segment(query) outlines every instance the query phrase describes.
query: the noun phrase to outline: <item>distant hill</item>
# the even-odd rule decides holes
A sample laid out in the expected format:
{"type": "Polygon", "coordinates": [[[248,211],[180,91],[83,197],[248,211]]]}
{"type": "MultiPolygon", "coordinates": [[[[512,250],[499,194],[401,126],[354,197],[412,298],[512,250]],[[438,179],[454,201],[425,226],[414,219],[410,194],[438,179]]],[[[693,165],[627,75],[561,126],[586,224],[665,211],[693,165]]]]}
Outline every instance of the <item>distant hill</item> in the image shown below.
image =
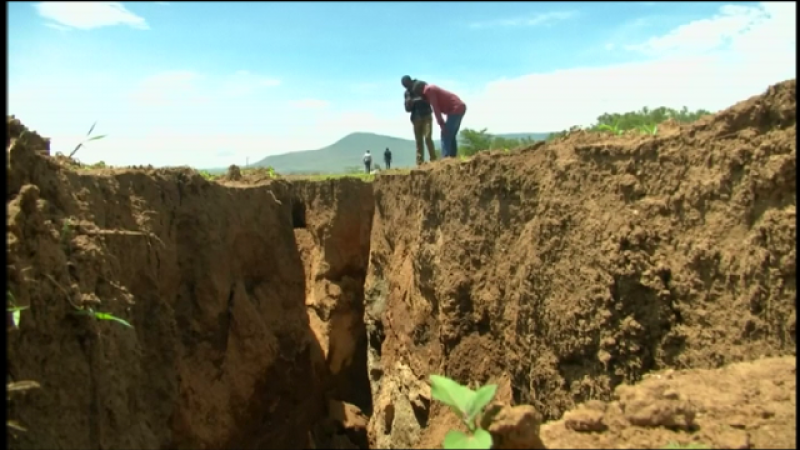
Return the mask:
{"type": "MultiPolygon", "coordinates": [[[[373,161],[383,166],[383,152],[387,147],[393,152],[393,167],[410,167],[416,164],[416,146],[413,140],[370,133],[359,132],[348,135],[331,145],[320,149],[301,151],[269,156],[252,165],[258,167],[271,166],[279,173],[341,173],[350,167],[362,167],[361,159],[366,150],[370,150],[373,154],[373,161]]],[[[518,139],[529,137],[534,140],[544,140],[551,133],[513,133],[509,134],[498,134],[500,137],[518,139]]],[[[435,144],[437,149],[441,149],[441,143],[437,140],[435,144]]]]}

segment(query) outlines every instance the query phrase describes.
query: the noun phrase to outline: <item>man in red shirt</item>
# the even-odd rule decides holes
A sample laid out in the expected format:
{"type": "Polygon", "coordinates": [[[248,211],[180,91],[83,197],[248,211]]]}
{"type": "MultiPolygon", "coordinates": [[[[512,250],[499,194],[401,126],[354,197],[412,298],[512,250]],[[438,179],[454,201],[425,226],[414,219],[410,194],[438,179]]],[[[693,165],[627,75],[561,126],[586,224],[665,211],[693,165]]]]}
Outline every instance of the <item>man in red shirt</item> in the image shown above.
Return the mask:
{"type": "Polygon", "coordinates": [[[466,105],[458,96],[451,92],[432,84],[417,80],[414,83],[412,90],[417,95],[421,95],[430,103],[434,115],[441,129],[442,151],[442,157],[455,157],[457,154],[457,140],[458,134],[463,117],[466,112],[466,105]],[[447,116],[446,122],[443,118],[442,114],[447,116]]]}

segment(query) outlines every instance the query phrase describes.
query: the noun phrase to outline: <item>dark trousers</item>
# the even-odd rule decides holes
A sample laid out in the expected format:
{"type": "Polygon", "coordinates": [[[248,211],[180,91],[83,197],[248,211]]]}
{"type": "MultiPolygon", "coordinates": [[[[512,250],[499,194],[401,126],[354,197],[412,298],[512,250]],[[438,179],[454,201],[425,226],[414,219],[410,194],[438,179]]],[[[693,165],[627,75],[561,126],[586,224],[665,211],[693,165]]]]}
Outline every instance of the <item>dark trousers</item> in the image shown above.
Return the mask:
{"type": "Polygon", "coordinates": [[[391,165],[391,160],[387,160],[389,159],[385,160],[385,166],[387,170],[390,169],[391,165]]]}
{"type": "Polygon", "coordinates": [[[371,162],[365,162],[364,165],[365,165],[365,169],[366,173],[370,173],[371,171],[371,162]]]}
{"type": "Polygon", "coordinates": [[[442,130],[441,141],[442,139],[442,157],[457,157],[457,139],[464,113],[461,114],[453,114],[447,115],[444,126],[442,130]]]}

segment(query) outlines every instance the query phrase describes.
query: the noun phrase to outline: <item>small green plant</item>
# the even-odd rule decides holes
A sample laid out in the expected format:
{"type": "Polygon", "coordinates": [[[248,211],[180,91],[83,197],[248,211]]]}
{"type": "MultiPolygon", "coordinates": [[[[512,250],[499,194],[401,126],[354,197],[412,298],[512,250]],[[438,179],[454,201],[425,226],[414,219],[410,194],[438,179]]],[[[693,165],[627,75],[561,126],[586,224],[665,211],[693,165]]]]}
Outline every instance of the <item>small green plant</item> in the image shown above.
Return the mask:
{"type": "Polygon", "coordinates": [[[653,124],[654,125],[643,125],[639,127],[640,132],[647,135],[656,135],[657,133],[657,125],[653,124]]]}
{"type": "Polygon", "coordinates": [[[618,124],[610,125],[606,124],[602,124],[597,127],[599,131],[600,130],[609,131],[616,135],[620,135],[624,134],[624,130],[620,128],[618,124]]]}
{"type": "Polygon", "coordinates": [[[105,135],[91,136],[91,132],[92,133],[98,121],[95,121],[88,131],[85,139],[77,145],[73,151],[69,154],[69,158],[72,158],[78,151],[82,147],[89,142],[98,140],[107,136],[105,135]]]}
{"type": "Polygon", "coordinates": [[[675,442],[670,442],[663,448],[666,449],[711,449],[707,445],[700,443],[690,443],[685,445],[675,442]]]}
{"type": "Polygon", "coordinates": [[[108,167],[104,161],[100,161],[96,163],[89,165],[86,166],[87,169],[91,169],[95,170],[100,169],[104,169],[108,167]]]}
{"type": "MultiPolygon", "coordinates": [[[[375,174],[359,173],[330,174],[299,175],[294,177],[294,179],[301,179],[313,181],[319,181],[348,178],[356,178],[366,182],[372,182],[375,178],[375,174]]],[[[392,173],[396,174],[403,173],[394,168],[392,173]]]]}
{"type": "Polygon", "coordinates": [[[220,175],[215,175],[210,173],[210,172],[203,170],[199,171],[198,171],[201,176],[207,180],[212,181],[220,177],[218,176],[220,175]]]}
{"type": "Polygon", "coordinates": [[[95,311],[91,308],[86,308],[84,309],[80,309],[74,312],[74,314],[79,315],[85,315],[98,320],[103,320],[114,321],[119,323],[130,328],[134,327],[128,322],[109,313],[99,312],[95,311]]]}
{"type": "Polygon", "coordinates": [[[21,320],[21,311],[25,310],[29,308],[28,306],[17,306],[13,294],[9,291],[7,291],[7,303],[8,301],[7,312],[12,313],[12,321],[14,328],[18,328],[21,320]]]}
{"type": "Polygon", "coordinates": [[[469,430],[469,435],[457,430],[451,430],[446,434],[443,444],[443,449],[490,449],[493,444],[491,433],[479,426],[479,417],[485,408],[494,398],[497,388],[495,384],[486,385],[475,391],[446,377],[431,374],[430,379],[432,397],[450,407],[461,420],[469,430]]]}
{"type": "Polygon", "coordinates": [[[70,244],[72,237],[72,225],[69,219],[64,219],[60,235],[61,239],[61,243],[64,248],[65,253],[69,255],[70,249],[70,244]]]}

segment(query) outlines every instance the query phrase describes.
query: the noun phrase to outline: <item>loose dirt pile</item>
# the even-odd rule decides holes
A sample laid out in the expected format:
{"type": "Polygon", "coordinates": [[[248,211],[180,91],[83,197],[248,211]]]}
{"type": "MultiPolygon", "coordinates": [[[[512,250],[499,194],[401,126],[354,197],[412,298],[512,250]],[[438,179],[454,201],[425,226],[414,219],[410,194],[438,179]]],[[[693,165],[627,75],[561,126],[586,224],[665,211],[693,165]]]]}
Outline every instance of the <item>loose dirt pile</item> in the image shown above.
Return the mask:
{"type": "MultiPolygon", "coordinates": [[[[443,405],[429,405],[423,383],[428,374],[444,374],[463,383],[497,382],[509,403],[534,405],[546,420],[558,419],[578,402],[611,399],[615,386],[639,381],[649,371],[670,368],[713,368],[739,361],[795,354],[796,238],[796,82],[790,81],[772,87],[765,93],[691,125],[664,124],[656,136],[609,136],[579,132],[552,143],[536,145],[517,154],[482,154],[465,163],[455,161],[430,165],[407,176],[383,176],[375,185],[376,209],[366,290],[374,412],[369,427],[373,448],[434,445],[444,435],[428,436],[451,425],[451,414],[443,405]]],[[[641,440],[636,444],[659,448],[667,443],[641,440]]],[[[618,441],[602,445],[626,446],[618,441]]]]}
{"type": "Polygon", "coordinates": [[[468,384],[499,383],[497,423],[492,428],[503,447],[659,448],[671,441],[731,448],[794,446],[795,431],[796,159],[795,81],[789,81],[694,125],[660,125],[658,136],[607,136],[582,132],[509,154],[482,154],[467,162],[443,161],[403,175],[381,174],[373,184],[351,179],[317,181],[276,180],[271,172],[233,170],[216,183],[189,169],[88,169],[64,158],[49,156],[48,142],[9,118],[7,217],[8,290],[17,305],[29,306],[8,335],[8,381],[37,381],[42,388],[11,399],[7,414],[29,430],[12,434],[9,448],[397,448],[438,446],[447,430],[457,426],[447,408],[431,402],[426,378],[435,372],[468,384]],[[89,308],[128,320],[134,328],[77,314],[89,308]],[[666,369],[694,369],[685,373],[655,372],[666,369]]]}
{"type": "Polygon", "coordinates": [[[543,425],[541,436],[550,448],[648,448],[671,443],[729,449],[768,448],[783,449],[796,448],[796,361],[794,357],[760,359],[754,362],[739,363],[713,370],[670,371],[653,374],[636,386],[619,385],[615,396],[617,400],[609,404],[597,401],[591,401],[577,409],[567,413],[562,420],[543,425]]]}

